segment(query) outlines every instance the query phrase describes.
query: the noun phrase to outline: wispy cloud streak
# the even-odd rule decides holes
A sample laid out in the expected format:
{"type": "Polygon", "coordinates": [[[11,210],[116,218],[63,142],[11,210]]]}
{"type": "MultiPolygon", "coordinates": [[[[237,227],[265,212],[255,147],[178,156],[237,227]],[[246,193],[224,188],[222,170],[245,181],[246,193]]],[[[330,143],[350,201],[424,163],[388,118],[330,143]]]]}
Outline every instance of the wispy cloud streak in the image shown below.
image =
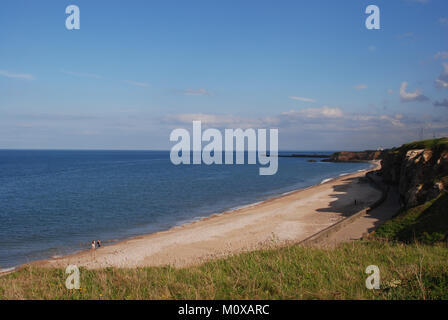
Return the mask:
{"type": "Polygon", "coordinates": [[[10,78],[26,80],[35,80],[35,78],[33,75],[29,74],[16,73],[12,73],[8,71],[4,70],[0,70],[0,75],[10,78]]]}

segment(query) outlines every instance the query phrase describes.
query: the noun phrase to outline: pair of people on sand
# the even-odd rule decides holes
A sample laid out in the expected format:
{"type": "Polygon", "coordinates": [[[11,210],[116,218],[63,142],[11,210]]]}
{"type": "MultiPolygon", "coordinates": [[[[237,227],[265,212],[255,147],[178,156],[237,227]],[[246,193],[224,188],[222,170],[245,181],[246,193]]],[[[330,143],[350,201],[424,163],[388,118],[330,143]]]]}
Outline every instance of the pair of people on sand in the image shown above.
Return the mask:
{"type": "Polygon", "coordinates": [[[101,241],[99,240],[93,240],[91,243],[91,249],[101,248],[101,241]]]}
{"type": "Polygon", "coordinates": [[[96,254],[95,249],[98,248],[96,247],[101,248],[101,241],[99,240],[93,240],[91,243],[91,255],[94,260],[96,258],[96,254]]]}

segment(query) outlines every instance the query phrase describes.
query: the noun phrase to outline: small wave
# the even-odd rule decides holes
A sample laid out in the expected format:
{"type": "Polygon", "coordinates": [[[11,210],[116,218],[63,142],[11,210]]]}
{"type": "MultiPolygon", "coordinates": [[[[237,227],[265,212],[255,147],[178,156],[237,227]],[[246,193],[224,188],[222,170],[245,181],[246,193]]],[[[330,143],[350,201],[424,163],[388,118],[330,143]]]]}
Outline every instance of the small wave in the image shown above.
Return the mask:
{"type": "Polygon", "coordinates": [[[8,268],[0,269],[0,274],[3,273],[5,273],[10,272],[15,270],[15,267],[10,267],[12,268],[8,268]]]}
{"type": "Polygon", "coordinates": [[[261,201],[257,202],[245,205],[237,206],[230,209],[228,211],[240,210],[241,209],[248,208],[254,206],[263,202],[264,201],[261,201]]]}
{"type": "Polygon", "coordinates": [[[177,227],[194,223],[195,222],[201,221],[203,219],[207,217],[205,216],[199,216],[189,219],[182,220],[176,223],[175,224],[176,228],[177,227]]]}
{"type": "Polygon", "coordinates": [[[334,179],[332,178],[329,178],[322,180],[323,181],[319,184],[323,184],[332,180],[334,179]]]}

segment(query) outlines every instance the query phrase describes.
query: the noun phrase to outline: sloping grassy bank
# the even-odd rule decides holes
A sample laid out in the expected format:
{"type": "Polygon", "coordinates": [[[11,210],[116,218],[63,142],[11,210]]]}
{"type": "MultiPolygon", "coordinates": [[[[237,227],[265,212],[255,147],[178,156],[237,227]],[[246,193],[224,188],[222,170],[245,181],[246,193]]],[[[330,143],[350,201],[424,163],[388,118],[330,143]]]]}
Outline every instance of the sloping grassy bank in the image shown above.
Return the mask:
{"type": "Polygon", "coordinates": [[[153,267],[133,269],[120,269],[110,268],[94,271],[81,269],[81,290],[66,290],[65,285],[66,276],[63,269],[43,269],[30,266],[12,274],[0,277],[0,299],[448,299],[448,247],[441,245],[432,246],[413,244],[408,245],[379,241],[364,241],[345,244],[335,249],[329,250],[306,248],[295,245],[284,248],[251,252],[206,263],[200,266],[178,269],[167,267],[153,267]],[[381,290],[367,290],[365,286],[365,268],[371,264],[379,266],[381,277],[381,290]]]}
{"type": "Polygon", "coordinates": [[[427,244],[433,244],[439,242],[446,242],[448,239],[448,193],[442,192],[438,197],[419,206],[408,209],[403,209],[392,219],[388,221],[378,228],[374,236],[408,243],[417,241],[427,244]]]}

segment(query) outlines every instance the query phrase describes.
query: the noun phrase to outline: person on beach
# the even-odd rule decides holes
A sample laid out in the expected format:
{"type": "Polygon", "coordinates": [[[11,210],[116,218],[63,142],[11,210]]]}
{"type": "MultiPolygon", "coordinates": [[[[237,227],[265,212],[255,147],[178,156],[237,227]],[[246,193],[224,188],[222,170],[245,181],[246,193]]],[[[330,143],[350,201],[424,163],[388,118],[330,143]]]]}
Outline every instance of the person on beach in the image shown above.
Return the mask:
{"type": "Polygon", "coordinates": [[[100,248],[101,248],[101,241],[99,240],[95,241],[97,242],[97,247],[100,248]]]}
{"type": "Polygon", "coordinates": [[[95,254],[96,244],[94,239],[91,243],[91,257],[94,258],[95,258],[95,254]]]}

